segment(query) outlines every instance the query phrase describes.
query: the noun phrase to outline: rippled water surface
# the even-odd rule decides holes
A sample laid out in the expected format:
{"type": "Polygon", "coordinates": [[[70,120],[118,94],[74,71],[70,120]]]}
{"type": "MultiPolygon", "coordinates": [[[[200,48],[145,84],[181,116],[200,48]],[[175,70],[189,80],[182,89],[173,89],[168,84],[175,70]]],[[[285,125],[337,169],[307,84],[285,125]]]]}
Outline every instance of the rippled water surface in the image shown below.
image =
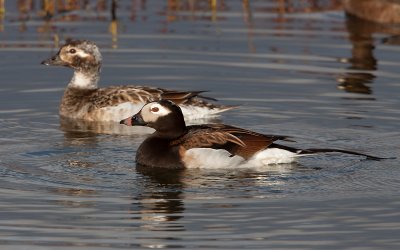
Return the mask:
{"type": "Polygon", "coordinates": [[[380,25],[345,16],[338,1],[282,1],[120,1],[116,11],[117,21],[111,22],[109,1],[103,10],[100,3],[65,11],[58,11],[45,17],[39,1],[33,1],[28,12],[15,1],[6,1],[4,14],[0,20],[0,218],[0,249],[125,249],[168,248],[207,249],[400,249],[399,151],[400,147],[400,84],[398,35],[400,27],[395,25],[380,25]],[[352,156],[333,154],[304,157],[299,163],[261,168],[171,171],[151,171],[135,167],[135,151],[146,135],[128,133],[127,128],[117,124],[73,124],[61,121],[58,116],[58,105],[64,89],[72,74],[70,69],[45,67],[39,63],[56,51],[56,44],[68,37],[93,40],[100,46],[103,54],[102,86],[125,84],[149,85],[177,89],[210,90],[207,94],[225,104],[241,106],[237,109],[223,114],[216,122],[223,122],[265,133],[291,136],[296,140],[288,145],[299,147],[330,147],[347,149],[395,159],[371,161],[352,156]]]}

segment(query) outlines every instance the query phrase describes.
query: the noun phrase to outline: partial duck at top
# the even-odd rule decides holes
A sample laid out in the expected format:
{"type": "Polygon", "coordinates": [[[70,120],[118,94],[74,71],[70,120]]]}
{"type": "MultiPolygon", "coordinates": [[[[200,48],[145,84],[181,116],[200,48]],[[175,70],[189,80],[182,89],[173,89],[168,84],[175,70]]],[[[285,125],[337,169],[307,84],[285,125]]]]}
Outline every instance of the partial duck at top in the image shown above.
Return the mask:
{"type": "Polygon", "coordinates": [[[60,116],[64,118],[76,119],[88,121],[119,121],[124,118],[133,113],[137,113],[146,103],[163,99],[169,100],[180,106],[184,114],[185,120],[205,119],[216,116],[220,113],[234,108],[230,106],[219,105],[209,102],[213,98],[208,98],[201,95],[202,91],[178,91],[154,87],[126,85],[122,86],[115,86],[100,88],[98,86],[102,61],[102,57],[99,48],[94,42],[86,40],[69,40],[60,49],[57,54],[48,59],[43,61],[42,64],[56,66],[64,66],[74,69],[74,74],[66,89],[62,98],[59,110],[60,116]]]}

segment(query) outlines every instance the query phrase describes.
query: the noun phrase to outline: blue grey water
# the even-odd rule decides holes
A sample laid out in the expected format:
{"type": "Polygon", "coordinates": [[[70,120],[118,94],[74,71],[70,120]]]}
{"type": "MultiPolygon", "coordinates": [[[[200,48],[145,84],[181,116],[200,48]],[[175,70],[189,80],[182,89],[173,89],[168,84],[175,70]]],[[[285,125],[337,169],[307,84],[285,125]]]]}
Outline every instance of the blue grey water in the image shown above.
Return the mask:
{"type": "Polygon", "coordinates": [[[278,14],[280,1],[217,1],[215,12],[208,5],[209,1],[121,1],[117,10],[117,22],[110,22],[110,8],[96,11],[97,5],[92,2],[84,9],[57,13],[49,20],[40,16],[40,1],[33,1],[32,10],[26,13],[16,6],[18,1],[7,1],[0,24],[0,249],[120,249],[175,248],[198,249],[400,249],[400,101],[400,48],[396,40],[400,27],[393,25],[379,25],[346,17],[341,9],[328,7],[339,1],[320,1],[322,6],[311,11],[302,5],[287,6],[278,14]],[[177,172],[154,172],[136,169],[134,160],[136,149],[145,136],[110,133],[107,128],[123,125],[115,124],[94,127],[59,123],[58,104],[72,73],[71,69],[45,67],[39,63],[58,50],[54,45],[68,37],[93,40],[101,47],[104,61],[100,85],[133,84],[178,89],[208,90],[207,95],[216,98],[223,104],[240,105],[238,109],[223,114],[218,121],[269,134],[290,135],[297,141],[289,145],[303,147],[330,147],[354,150],[379,156],[398,158],[381,161],[371,161],[352,156],[333,154],[304,157],[298,163],[261,168],[204,170],[194,169],[177,172]]]}

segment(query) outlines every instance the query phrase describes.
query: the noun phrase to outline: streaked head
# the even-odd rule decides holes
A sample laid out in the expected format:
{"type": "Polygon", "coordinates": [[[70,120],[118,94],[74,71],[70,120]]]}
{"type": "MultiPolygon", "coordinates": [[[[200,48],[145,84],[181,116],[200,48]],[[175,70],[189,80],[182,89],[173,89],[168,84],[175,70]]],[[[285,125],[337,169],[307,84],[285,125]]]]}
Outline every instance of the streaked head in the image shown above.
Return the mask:
{"type": "Polygon", "coordinates": [[[93,71],[97,72],[100,70],[102,58],[101,54],[97,45],[93,42],[85,40],[73,40],[65,42],[67,43],[61,47],[57,54],[48,59],[43,61],[42,64],[46,65],[59,66],[65,66],[70,67],[78,71],[85,72],[89,72],[93,71]]]}

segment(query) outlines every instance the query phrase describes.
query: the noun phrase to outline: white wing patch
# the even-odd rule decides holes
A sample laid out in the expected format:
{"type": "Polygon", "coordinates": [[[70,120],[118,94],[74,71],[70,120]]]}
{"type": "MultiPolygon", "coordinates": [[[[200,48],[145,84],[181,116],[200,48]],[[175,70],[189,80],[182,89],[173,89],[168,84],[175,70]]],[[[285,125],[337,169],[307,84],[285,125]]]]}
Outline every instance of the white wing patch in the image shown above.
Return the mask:
{"type": "Polygon", "coordinates": [[[286,150],[274,148],[264,150],[257,153],[251,158],[247,161],[243,158],[239,156],[232,156],[228,151],[221,149],[216,150],[208,148],[194,148],[186,151],[183,160],[187,168],[221,169],[226,168],[256,168],[270,165],[279,164],[285,164],[294,162],[298,158],[297,154],[286,150]]]}

